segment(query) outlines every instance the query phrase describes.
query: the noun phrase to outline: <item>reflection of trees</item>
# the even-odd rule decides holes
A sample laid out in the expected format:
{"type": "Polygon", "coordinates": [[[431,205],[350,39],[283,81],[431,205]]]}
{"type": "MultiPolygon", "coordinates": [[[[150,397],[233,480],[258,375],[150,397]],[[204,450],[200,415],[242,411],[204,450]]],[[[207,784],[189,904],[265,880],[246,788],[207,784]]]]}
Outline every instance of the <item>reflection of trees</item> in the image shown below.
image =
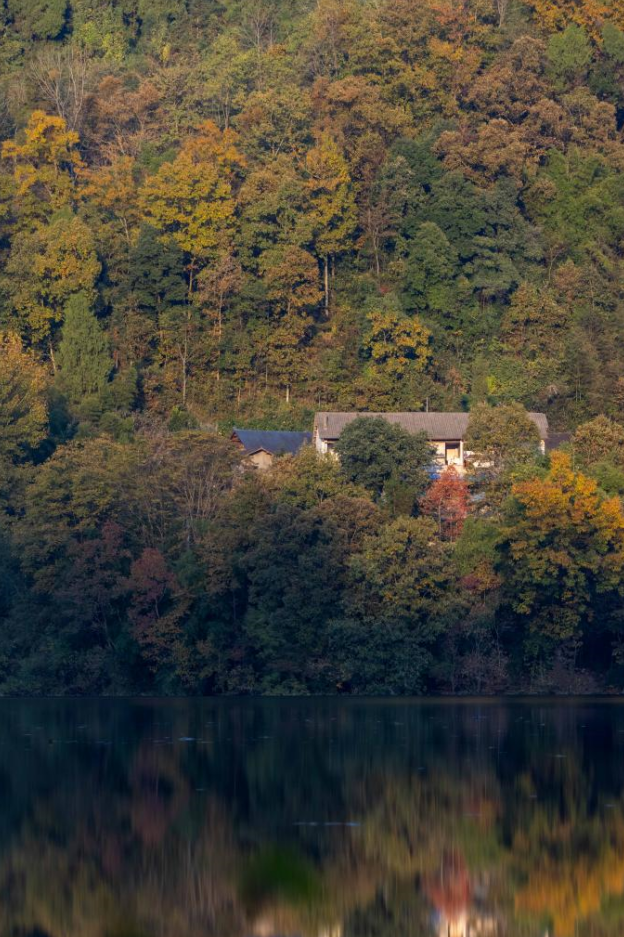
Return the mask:
{"type": "Polygon", "coordinates": [[[551,920],[555,937],[570,937],[578,932],[575,928],[583,921],[600,911],[602,905],[609,896],[623,895],[624,889],[624,802],[611,803],[606,808],[603,802],[589,812],[588,791],[583,791],[575,770],[575,762],[568,758],[559,803],[536,803],[530,811],[526,810],[514,833],[512,845],[514,868],[520,882],[515,898],[517,910],[551,920]]]}
{"type": "Polygon", "coordinates": [[[624,914],[624,798],[609,748],[605,771],[571,725],[512,711],[503,719],[493,706],[476,716],[474,708],[391,707],[362,704],[353,707],[322,703],[201,705],[142,703],[89,723],[90,739],[81,744],[67,703],[39,735],[31,730],[46,714],[8,720],[0,728],[0,742],[15,752],[1,779],[7,805],[0,838],[0,934],[44,933],[53,937],[247,937],[251,934],[362,937],[426,937],[443,921],[484,921],[482,932],[513,937],[538,937],[548,927],[553,937],[622,937],[624,914]]]}

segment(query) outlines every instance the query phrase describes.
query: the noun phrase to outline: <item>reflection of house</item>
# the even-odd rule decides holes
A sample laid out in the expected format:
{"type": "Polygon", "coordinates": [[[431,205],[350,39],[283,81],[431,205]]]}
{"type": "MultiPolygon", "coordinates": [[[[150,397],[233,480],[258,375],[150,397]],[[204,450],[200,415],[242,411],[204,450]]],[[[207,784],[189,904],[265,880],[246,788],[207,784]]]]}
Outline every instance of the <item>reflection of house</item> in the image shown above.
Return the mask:
{"type": "Polygon", "coordinates": [[[234,428],[231,438],[243,452],[243,459],[257,469],[262,470],[269,468],[276,456],[297,453],[302,446],[311,442],[312,434],[308,432],[270,431],[234,428]]]}
{"type": "Polygon", "coordinates": [[[473,885],[463,855],[457,850],[451,850],[443,858],[437,873],[426,878],[424,882],[424,890],[434,907],[433,926],[436,937],[496,937],[500,932],[499,923],[496,917],[477,906],[473,885]]]}
{"type": "Polygon", "coordinates": [[[442,914],[436,914],[434,920],[434,931],[435,937],[498,937],[500,930],[499,924],[496,918],[486,914],[472,914],[462,913],[450,920],[442,914]]]}
{"type": "MultiPolygon", "coordinates": [[[[461,473],[465,466],[464,440],[468,426],[469,412],[409,412],[387,413],[327,412],[318,412],[315,418],[313,439],[317,450],[322,453],[331,451],[346,426],[359,417],[381,417],[391,423],[396,424],[411,433],[425,432],[435,449],[438,464],[455,466],[461,473]]],[[[548,436],[548,421],[544,413],[528,413],[529,417],[535,424],[539,432],[541,449],[545,452],[548,436]]]]}
{"type": "MultiPolygon", "coordinates": [[[[249,937],[301,937],[301,934],[286,934],[283,930],[279,928],[270,914],[257,919],[254,925],[253,934],[249,937]]],[[[338,923],[336,924],[322,927],[317,933],[319,937],[342,937],[343,933],[342,925],[338,923]]]]}

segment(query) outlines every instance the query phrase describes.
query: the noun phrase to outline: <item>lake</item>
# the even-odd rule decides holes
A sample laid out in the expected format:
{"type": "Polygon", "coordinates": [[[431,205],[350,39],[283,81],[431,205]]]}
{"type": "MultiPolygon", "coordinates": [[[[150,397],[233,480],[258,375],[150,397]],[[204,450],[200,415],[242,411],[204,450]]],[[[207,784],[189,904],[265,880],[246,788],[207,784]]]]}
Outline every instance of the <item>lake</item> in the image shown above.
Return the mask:
{"type": "Polygon", "coordinates": [[[1,701],[0,928],[1,937],[275,937],[478,937],[622,937],[624,933],[624,706],[617,701],[397,701],[283,700],[1,701]]]}

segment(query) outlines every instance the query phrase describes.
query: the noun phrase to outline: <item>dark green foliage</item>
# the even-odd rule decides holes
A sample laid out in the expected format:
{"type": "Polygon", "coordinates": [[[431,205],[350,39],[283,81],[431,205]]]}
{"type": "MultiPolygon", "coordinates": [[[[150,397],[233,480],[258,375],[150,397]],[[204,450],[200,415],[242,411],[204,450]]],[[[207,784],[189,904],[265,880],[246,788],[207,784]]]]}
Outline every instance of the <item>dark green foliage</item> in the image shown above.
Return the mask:
{"type": "Polygon", "coordinates": [[[24,41],[57,39],[63,31],[69,15],[69,7],[68,0],[7,0],[7,8],[13,27],[20,35],[24,41]]]}
{"type": "Polygon", "coordinates": [[[423,491],[428,481],[427,468],[432,461],[433,451],[425,434],[411,434],[381,418],[362,417],[352,422],[346,427],[337,444],[336,451],[340,459],[341,470],[348,480],[367,489],[375,500],[409,510],[423,491]]]}
{"type": "Polygon", "coordinates": [[[142,225],[137,242],[130,252],[129,259],[129,271],[127,283],[128,299],[136,304],[141,311],[155,318],[169,307],[185,302],[187,289],[185,278],[183,253],[173,244],[169,242],[163,243],[156,230],[149,225],[142,225]]]}
{"type": "Polygon", "coordinates": [[[73,405],[85,404],[89,398],[97,398],[101,397],[109,381],[113,367],[108,338],[99,324],[90,307],[88,297],[84,294],[80,293],[70,298],[65,307],[63,331],[58,353],[59,383],[73,405]]]}

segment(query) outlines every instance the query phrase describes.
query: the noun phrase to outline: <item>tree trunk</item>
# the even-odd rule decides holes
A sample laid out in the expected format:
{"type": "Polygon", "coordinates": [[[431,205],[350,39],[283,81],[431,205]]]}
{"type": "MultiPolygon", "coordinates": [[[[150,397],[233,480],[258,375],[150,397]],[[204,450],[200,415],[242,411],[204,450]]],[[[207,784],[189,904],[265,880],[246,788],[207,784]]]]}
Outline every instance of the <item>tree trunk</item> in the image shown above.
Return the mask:
{"type": "Polygon", "coordinates": [[[326,317],[329,317],[329,256],[325,256],[324,261],[324,279],[325,301],[325,311],[326,317]]]}
{"type": "Polygon", "coordinates": [[[186,404],[187,392],[187,372],[188,350],[188,337],[185,335],[184,343],[181,349],[181,362],[182,392],[182,402],[184,408],[186,404]]]}

